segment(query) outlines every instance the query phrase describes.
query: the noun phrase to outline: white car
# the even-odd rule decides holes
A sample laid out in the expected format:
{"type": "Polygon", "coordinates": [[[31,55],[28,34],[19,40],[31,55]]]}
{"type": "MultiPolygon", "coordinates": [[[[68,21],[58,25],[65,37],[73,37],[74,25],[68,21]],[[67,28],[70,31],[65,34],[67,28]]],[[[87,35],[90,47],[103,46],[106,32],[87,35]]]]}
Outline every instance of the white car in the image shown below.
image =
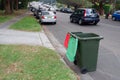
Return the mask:
{"type": "Polygon", "coordinates": [[[39,15],[39,22],[42,23],[51,23],[56,24],[57,20],[56,17],[57,19],[56,15],[56,13],[55,15],[53,11],[42,11],[39,15]]]}

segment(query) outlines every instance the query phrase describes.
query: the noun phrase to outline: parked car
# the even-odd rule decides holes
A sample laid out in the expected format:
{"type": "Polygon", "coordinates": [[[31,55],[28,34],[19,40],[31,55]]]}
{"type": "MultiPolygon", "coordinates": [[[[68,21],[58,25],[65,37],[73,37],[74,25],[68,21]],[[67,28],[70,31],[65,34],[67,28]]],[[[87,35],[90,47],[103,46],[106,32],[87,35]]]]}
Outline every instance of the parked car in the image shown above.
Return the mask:
{"type": "Polygon", "coordinates": [[[35,10],[34,15],[38,20],[39,18],[39,13],[40,15],[42,11],[47,11],[45,9],[41,8],[37,9],[39,10],[35,10]]]}
{"type": "Polygon", "coordinates": [[[57,20],[56,21],[56,17],[57,19],[56,14],[55,15],[53,11],[42,11],[40,15],[39,16],[39,22],[42,23],[52,23],[56,24],[57,20]]]}
{"type": "Polygon", "coordinates": [[[73,10],[70,8],[61,8],[60,11],[66,13],[73,13],[73,10]]]}
{"type": "Polygon", "coordinates": [[[56,10],[52,7],[51,7],[47,10],[50,11],[54,12],[54,14],[56,14],[56,10]]]}
{"type": "Polygon", "coordinates": [[[112,19],[113,21],[120,20],[120,10],[116,11],[112,14],[112,19]]]}
{"type": "Polygon", "coordinates": [[[35,8],[33,7],[29,7],[29,9],[31,12],[35,12],[35,8]]]}
{"type": "Polygon", "coordinates": [[[97,25],[97,24],[100,20],[99,15],[95,9],[91,8],[80,8],[76,10],[75,9],[75,13],[74,11],[70,16],[70,22],[76,22],[80,24],[80,25],[84,23],[90,23],[96,25],[97,25]]]}
{"type": "Polygon", "coordinates": [[[34,13],[33,11],[34,16],[38,19],[39,10],[35,9],[34,13]]]}

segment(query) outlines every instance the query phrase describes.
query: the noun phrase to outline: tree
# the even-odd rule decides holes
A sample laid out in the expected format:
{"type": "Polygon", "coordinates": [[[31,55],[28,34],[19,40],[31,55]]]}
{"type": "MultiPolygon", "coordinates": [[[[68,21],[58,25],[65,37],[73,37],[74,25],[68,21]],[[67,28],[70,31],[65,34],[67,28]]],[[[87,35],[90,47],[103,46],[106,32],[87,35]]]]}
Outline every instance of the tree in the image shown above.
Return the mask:
{"type": "Polygon", "coordinates": [[[82,0],[56,0],[59,2],[65,4],[69,6],[73,6],[75,9],[81,6],[82,6],[80,2],[82,0]]]}
{"type": "Polygon", "coordinates": [[[57,0],[58,2],[68,5],[75,7],[75,9],[81,7],[88,7],[92,6],[92,3],[87,0],[57,0]]]}
{"type": "Polygon", "coordinates": [[[90,3],[92,3],[96,9],[97,9],[101,16],[102,15],[104,14],[104,5],[107,4],[114,5],[115,0],[57,0],[57,1],[71,5],[77,7],[85,7],[89,6],[90,7],[87,3],[88,3],[91,5],[90,3]],[[88,1],[89,1],[90,2],[88,2],[88,1]]]}
{"type": "Polygon", "coordinates": [[[11,1],[9,0],[4,0],[5,12],[5,14],[11,14],[12,12],[10,4],[11,1]]]}
{"type": "Polygon", "coordinates": [[[114,3],[114,7],[116,10],[120,10],[120,0],[116,0],[114,3]]]}
{"type": "Polygon", "coordinates": [[[15,7],[14,5],[15,10],[18,10],[18,0],[14,0],[15,2],[15,7]]]}
{"type": "Polygon", "coordinates": [[[18,2],[17,2],[18,0],[2,0],[4,4],[5,14],[12,14],[14,12],[14,8],[16,8],[16,11],[18,6],[18,2]],[[16,6],[15,5],[16,5],[16,6]],[[14,7],[15,6],[15,7],[14,7]]]}
{"type": "Polygon", "coordinates": [[[100,15],[103,15],[104,13],[104,8],[103,8],[105,4],[111,4],[111,6],[114,2],[114,0],[88,0],[94,4],[95,7],[96,5],[98,12],[99,10],[100,15]]]}
{"type": "Polygon", "coordinates": [[[19,2],[20,1],[25,4],[23,5],[26,6],[27,6],[27,4],[29,0],[6,0],[1,0],[5,3],[4,4],[5,9],[4,7],[5,10],[5,14],[11,14],[15,11],[13,10],[18,10],[18,6],[19,2]]]}
{"type": "Polygon", "coordinates": [[[20,5],[20,8],[26,8],[29,1],[39,1],[37,0],[0,0],[0,9],[5,10],[5,14],[11,14],[15,11],[13,10],[18,10],[18,9],[20,5]],[[19,6],[19,2],[22,2],[21,6],[20,4],[19,6]]]}

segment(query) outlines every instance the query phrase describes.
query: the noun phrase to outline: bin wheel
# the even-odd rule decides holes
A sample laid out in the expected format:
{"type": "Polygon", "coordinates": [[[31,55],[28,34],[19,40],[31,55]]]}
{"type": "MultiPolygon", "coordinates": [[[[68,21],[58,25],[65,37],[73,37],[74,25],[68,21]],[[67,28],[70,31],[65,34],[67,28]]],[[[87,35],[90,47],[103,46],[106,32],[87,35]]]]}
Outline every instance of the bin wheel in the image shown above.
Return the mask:
{"type": "Polygon", "coordinates": [[[74,64],[77,65],[77,60],[74,60],[74,64]]]}
{"type": "Polygon", "coordinates": [[[85,68],[81,68],[80,72],[83,74],[85,74],[89,71],[85,68]]]}

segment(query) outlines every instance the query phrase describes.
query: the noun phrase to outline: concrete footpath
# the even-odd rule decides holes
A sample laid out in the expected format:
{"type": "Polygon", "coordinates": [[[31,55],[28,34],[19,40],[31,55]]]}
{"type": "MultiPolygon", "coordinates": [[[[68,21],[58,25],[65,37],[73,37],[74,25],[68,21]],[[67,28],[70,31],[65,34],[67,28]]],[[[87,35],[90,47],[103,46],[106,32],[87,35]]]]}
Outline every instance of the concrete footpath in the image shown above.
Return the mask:
{"type": "Polygon", "coordinates": [[[4,29],[0,29],[0,44],[20,44],[33,45],[37,45],[46,47],[52,49],[54,49],[50,42],[44,33],[44,31],[38,32],[29,32],[19,31],[4,29]]]}
{"type": "Polygon", "coordinates": [[[37,45],[46,47],[54,50],[54,48],[45,34],[44,31],[36,32],[28,32],[22,31],[12,30],[8,29],[9,26],[15,23],[24,17],[29,14],[28,12],[24,14],[16,17],[4,23],[0,24],[0,44],[20,44],[33,45],[37,45]]]}

